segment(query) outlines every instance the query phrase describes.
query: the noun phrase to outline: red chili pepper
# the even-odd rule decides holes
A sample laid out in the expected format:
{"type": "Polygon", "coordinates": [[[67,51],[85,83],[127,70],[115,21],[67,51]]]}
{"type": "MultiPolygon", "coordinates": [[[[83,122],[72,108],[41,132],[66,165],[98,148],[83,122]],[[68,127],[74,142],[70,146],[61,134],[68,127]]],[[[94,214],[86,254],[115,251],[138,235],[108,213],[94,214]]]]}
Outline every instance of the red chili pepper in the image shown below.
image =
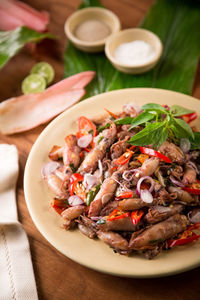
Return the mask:
{"type": "Polygon", "coordinates": [[[114,164],[119,165],[123,165],[127,163],[129,161],[133,154],[133,152],[128,149],[127,150],[125,153],[115,160],[114,159],[114,164]]]}
{"type": "Polygon", "coordinates": [[[195,113],[186,114],[181,116],[182,119],[187,123],[189,123],[196,119],[198,116],[197,112],[193,112],[195,113]]]}
{"type": "Polygon", "coordinates": [[[63,200],[55,199],[54,199],[50,202],[52,209],[53,207],[55,211],[59,214],[60,214],[66,209],[67,205],[63,200]],[[62,200],[62,205],[61,203],[62,200]]]}
{"type": "Polygon", "coordinates": [[[139,147],[141,152],[142,153],[152,156],[157,157],[161,160],[162,160],[168,163],[172,163],[171,159],[170,159],[164,155],[157,151],[150,148],[143,147],[139,147]]]}
{"type": "Polygon", "coordinates": [[[169,247],[173,247],[183,245],[185,245],[191,242],[199,239],[200,237],[200,235],[193,234],[192,236],[186,238],[182,238],[175,240],[168,240],[168,245],[169,247]]]}
{"type": "Polygon", "coordinates": [[[105,111],[111,116],[115,119],[119,118],[117,116],[117,115],[108,110],[109,109],[104,108],[105,111]]]}
{"type": "Polygon", "coordinates": [[[200,230],[200,222],[197,223],[192,225],[191,224],[188,228],[188,230],[192,230],[196,229],[200,230]]]}
{"type": "Polygon", "coordinates": [[[84,151],[81,151],[79,155],[81,159],[84,155],[84,151]]]}
{"type": "Polygon", "coordinates": [[[123,210],[119,209],[114,209],[112,213],[111,213],[107,219],[109,221],[111,221],[119,219],[125,218],[130,216],[130,212],[124,212],[123,210]]]}
{"type": "Polygon", "coordinates": [[[88,134],[91,129],[93,132],[93,136],[94,138],[97,134],[96,125],[95,127],[94,123],[85,117],[84,116],[80,116],[82,117],[79,117],[78,122],[78,130],[77,137],[79,138],[84,135],[88,134]]]}
{"type": "Polygon", "coordinates": [[[126,192],[114,198],[117,200],[124,199],[125,198],[129,198],[133,197],[133,193],[131,190],[130,192],[126,192]]]}
{"type": "Polygon", "coordinates": [[[70,195],[71,197],[74,193],[74,190],[75,184],[79,182],[79,181],[83,181],[84,179],[84,178],[81,174],[77,173],[75,173],[71,175],[70,179],[69,188],[70,195]]]}
{"type": "Polygon", "coordinates": [[[200,195],[200,180],[197,180],[196,182],[189,185],[183,188],[183,189],[189,193],[193,194],[200,195]]]}
{"type": "Polygon", "coordinates": [[[138,223],[143,215],[145,213],[141,210],[136,210],[132,212],[131,215],[131,220],[134,225],[138,224],[138,223]]]}

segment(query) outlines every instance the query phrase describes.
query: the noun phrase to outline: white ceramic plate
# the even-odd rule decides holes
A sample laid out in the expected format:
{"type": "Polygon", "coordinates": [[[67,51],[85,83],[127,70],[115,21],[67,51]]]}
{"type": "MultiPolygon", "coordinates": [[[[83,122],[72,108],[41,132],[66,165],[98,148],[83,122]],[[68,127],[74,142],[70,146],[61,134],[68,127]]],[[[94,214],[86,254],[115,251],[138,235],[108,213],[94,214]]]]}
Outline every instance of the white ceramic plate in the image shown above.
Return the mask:
{"type": "Polygon", "coordinates": [[[78,231],[66,231],[60,228],[62,222],[61,218],[54,210],[50,208],[50,202],[52,195],[41,178],[40,170],[42,165],[48,161],[48,154],[54,144],[61,145],[64,143],[64,138],[67,134],[77,132],[76,120],[81,115],[91,118],[104,113],[104,107],[115,112],[119,112],[124,104],[134,102],[139,105],[151,102],[170,105],[175,104],[187,107],[196,111],[200,114],[200,101],[192,97],[171,91],[157,89],[143,88],[134,88],[115,91],[98,95],[76,105],[60,115],[46,127],[35,143],[31,151],[26,165],[24,183],[24,187],[26,200],[29,211],[34,222],[38,229],[47,240],[57,249],[62,253],[73,260],[85,266],[99,271],[116,275],[131,277],[152,277],[169,275],[182,272],[191,269],[200,265],[200,242],[198,242],[185,246],[175,248],[170,251],[164,251],[157,257],[150,261],[139,255],[128,257],[116,254],[105,244],[99,240],[92,240],[83,235],[78,231]]]}

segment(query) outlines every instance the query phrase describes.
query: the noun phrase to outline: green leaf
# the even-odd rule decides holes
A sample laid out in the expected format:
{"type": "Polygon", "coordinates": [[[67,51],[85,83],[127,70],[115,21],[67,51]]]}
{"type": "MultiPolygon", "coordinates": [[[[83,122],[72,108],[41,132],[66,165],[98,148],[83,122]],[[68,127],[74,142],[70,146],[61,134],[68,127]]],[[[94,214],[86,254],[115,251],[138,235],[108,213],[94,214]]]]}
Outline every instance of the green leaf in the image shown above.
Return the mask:
{"type": "Polygon", "coordinates": [[[148,112],[144,112],[138,115],[138,116],[134,118],[133,122],[132,122],[130,127],[129,130],[130,130],[135,127],[142,124],[147,122],[155,118],[155,115],[148,112]]]}
{"type": "Polygon", "coordinates": [[[80,6],[78,7],[81,8],[94,7],[98,6],[96,7],[100,6],[103,7],[98,0],[83,0],[80,6]]]}
{"type": "Polygon", "coordinates": [[[133,145],[139,146],[143,146],[152,144],[155,148],[157,148],[165,141],[167,137],[167,133],[166,126],[165,122],[155,122],[157,123],[152,123],[148,125],[141,131],[132,137],[128,142],[129,143],[133,145]]]}
{"type": "Polygon", "coordinates": [[[167,113],[166,109],[161,106],[161,105],[154,103],[148,103],[144,105],[140,108],[143,110],[150,111],[155,111],[159,112],[167,114],[165,113],[167,113]]]}
{"type": "Polygon", "coordinates": [[[188,109],[187,109],[183,107],[177,105],[173,105],[172,107],[171,105],[170,112],[171,112],[173,116],[181,116],[187,114],[193,113],[195,111],[188,109]]]}
{"type": "Polygon", "coordinates": [[[103,130],[109,128],[111,124],[109,123],[105,124],[107,125],[101,126],[97,129],[98,133],[102,132],[103,130]]]}
{"type": "MultiPolygon", "coordinates": [[[[150,9],[145,18],[141,27],[150,30],[159,36],[163,43],[164,47],[163,54],[159,62],[153,70],[143,74],[133,75],[125,74],[118,71],[113,67],[105,56],[103,52],[94,54],[83,52],[77,49],[69,42],[64,55],[65,65],[64,78],[82,71],[93,70],[97,72],[97,76],[87,87],[87,97],[89,97],[104,92],[117,89],[136,87],[155,87],[178,91],[188,94],[191,93],[197,67],[200,51],[200,30],[196,30],[200,27],[200,4],[194,1],[182,0],[157,0],[155,4],[150,9]]],[[[97,0],[83,0],[84,7],[93,6],[101,6],[97,0]]]]}
{"type": "Polygon", "coordinates": [[[198,149],[196,150],[200,150],[200,132],[194,132],[194,139],[190,139],[191,145],[191,149],[193,150],[198,149]]]}
{"type": "Polygon", "coordinates": [[[2,68],[9,60],[12,57],[19,52],[26,43],[34,42],[38,42],[45,38],[54,38],[54,36],[49,33],[39,33],[33,30],[26,27],[18,27],[14,30],[10,31],[0,31],[0,68],[2,68]]]}
{"type": "Polygon", "coordinates": [[[177,138],[190,138],[194,139],[194,134],[191,128],[184,120],[177,118],[173,118],[172,120],[172,124],[170,126],[174,133],[177,138]]]}
{"type": "Polygon", "coordinates": [[[125,125],[130,124],[136,119],[132,117],[126,117],[124,118],[118,119],[113,122],[117,125],[125,125]]]}

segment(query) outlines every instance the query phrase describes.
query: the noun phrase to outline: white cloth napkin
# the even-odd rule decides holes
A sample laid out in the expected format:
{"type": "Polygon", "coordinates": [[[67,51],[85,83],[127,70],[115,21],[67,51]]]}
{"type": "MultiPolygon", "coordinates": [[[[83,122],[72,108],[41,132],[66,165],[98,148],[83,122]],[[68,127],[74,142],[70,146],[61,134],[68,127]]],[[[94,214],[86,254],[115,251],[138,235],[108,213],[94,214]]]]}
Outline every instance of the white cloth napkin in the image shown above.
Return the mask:
{"type": "Polygon", "coordinates": [[[15,188],[19,170],[18,163],[18,153],[16,148],[14,145],[0,144],[0,300],[38,300],[36,285],[32,265],[28,240],[25,232],[22,226],[17,219],[17,212],[15,196],[15,188]]]}

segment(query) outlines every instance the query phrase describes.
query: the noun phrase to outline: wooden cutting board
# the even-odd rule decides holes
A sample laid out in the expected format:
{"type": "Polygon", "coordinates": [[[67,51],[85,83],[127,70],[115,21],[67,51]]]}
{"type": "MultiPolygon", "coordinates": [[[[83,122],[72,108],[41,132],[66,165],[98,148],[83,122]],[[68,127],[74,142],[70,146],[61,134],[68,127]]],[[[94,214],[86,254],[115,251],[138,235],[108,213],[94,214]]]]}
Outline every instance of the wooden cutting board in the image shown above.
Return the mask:
{"type": "MultiPolygon", "coordinates": [[[[26,133],[13,135],[9,137],[0,135],[0,142],[3,143],[15,144],[18,148],[20,157],[20,174],[17,186],[17,198],[19,215],[19,219],[22,223],[28,235],[29,239],[39,297],[42,300],[73,300],[78,299],[113,300],[124,300],[128,299],[141,300],[169,300],[167,299],[176,300],[184,299],[191,300],[198,300],[200,295],[199,274],[200,268],[178,275],[167,278],[151,279],[132,279],[116,277],[99,273],[77,264],[61,254],[50,245],[41,235],[36,228],[31,219],[28,211],[26,205],[23,192],[23,176],[26,160],[29,152],[34,142],[45,126],[41,126],[26,133]]],[[[24,1],[37,9],[49,11],[51,18],[50,27],[50,31],[54,34],[60,37],[56,42],[46,41],[39,45],[37,52],[32,53],[26,48],[10,61],[0,72],[0,101],[13,96],[20,95],[20,89],[21,83],[25,76],[29,73],[30,69],[38,60],[42,60],[50,62],[54,67],[56,71],[56,76],[55,81],[62,79],[63,70],[62,55],[66,41],[63,29],[64,20],[77,8],[81,1],[77,0],[28,0],[24,1]]],[[[124,28],[137,26],[153,2],[153,0],[101,0],[104,6],[114,11],[119,17],[124,28]]],[[[200,66],[197,73],[193,92],[193,96],[200,99],[200,66]]]]}

